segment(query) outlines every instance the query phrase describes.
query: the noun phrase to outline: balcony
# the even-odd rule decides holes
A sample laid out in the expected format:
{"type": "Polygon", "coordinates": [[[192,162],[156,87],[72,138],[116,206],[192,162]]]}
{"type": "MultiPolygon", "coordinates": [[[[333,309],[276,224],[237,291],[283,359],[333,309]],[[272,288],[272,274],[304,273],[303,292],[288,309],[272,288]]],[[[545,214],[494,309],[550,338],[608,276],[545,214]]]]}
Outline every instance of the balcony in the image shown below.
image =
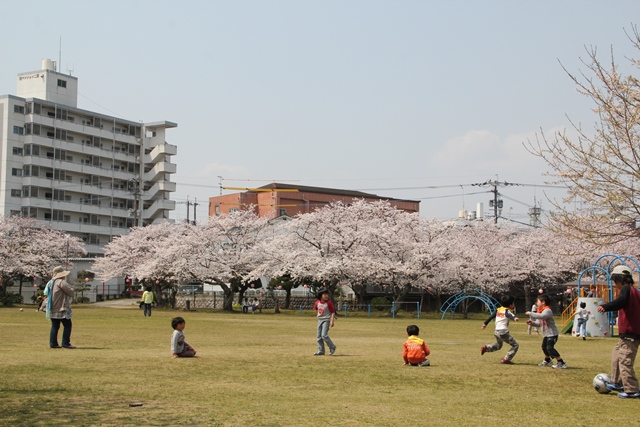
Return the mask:
{"type": "Polygon", "coordinates": [[[175,208],[175,201],[163,199],[162,200],[158,200],[153,203],[149,208],[143,210],[143,219],[147,220],[157,218],[159,211],[174,210],[175,208]]]}
{"type": "Polygon", "coordinates": [[[147,172],[144,173],[144,177],[145,181],[156,182],[163,178],[162,174],[167,173],[171,174],[176,173],[177,169],[176,164],[167,162],[162,162],[157,164],[151,169],[147,172]]]}

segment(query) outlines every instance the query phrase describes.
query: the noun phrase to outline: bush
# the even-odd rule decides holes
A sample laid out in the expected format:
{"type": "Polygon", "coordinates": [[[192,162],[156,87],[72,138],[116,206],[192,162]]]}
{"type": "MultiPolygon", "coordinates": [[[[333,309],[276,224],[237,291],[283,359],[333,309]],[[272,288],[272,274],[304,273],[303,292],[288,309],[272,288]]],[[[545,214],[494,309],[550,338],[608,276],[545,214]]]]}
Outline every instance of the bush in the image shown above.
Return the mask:
{"type": "Polygon", "coordinates": [[[390,310],[390,304],[389,300],[385,297],[376,297],[371,300],[370,304],[372,309],[374,310],[381,311],[390,310]]]}
{"type": "Polygon", "coordinates": [[[91,300],[87,297],[77,297],[76,299],[75,297],[74,303],[89,303],[90,301],[91,300]]]}
{"type": "Polygon", "coordinates": [[[3,306],[8,307],[12,306],[15,304],[23,303],[23,296],[18,294],[8,292],[3,295],[0,295],[0,302],[3,306]]]}

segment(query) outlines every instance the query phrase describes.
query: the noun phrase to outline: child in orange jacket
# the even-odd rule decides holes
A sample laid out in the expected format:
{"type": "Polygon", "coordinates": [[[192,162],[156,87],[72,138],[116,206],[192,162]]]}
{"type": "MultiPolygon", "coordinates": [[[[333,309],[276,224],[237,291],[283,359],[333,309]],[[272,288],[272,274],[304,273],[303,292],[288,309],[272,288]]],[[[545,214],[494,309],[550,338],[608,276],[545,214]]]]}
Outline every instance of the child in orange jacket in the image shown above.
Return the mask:
{"type": "Polygon", "coordinates": [[[404,365],[419,366],[430,366],[430,363],[427,357],[430,353],[430,351],[423,340],[418,337],[419,333],[419,328],[415,325],[408,325],[407,330],[408,338],[403,347],[403,353],[404,365]]]}

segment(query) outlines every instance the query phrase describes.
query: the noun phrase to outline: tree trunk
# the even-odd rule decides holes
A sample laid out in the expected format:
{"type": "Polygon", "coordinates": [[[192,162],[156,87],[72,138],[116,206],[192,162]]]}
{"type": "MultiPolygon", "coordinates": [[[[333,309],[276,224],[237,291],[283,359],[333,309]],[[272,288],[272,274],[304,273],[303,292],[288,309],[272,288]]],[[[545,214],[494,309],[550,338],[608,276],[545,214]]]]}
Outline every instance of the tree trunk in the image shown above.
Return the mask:
{"type": "Polygon", "coordinates": [[[228,286],[225,284],[226,285],[222,286],[224,292],[223,299],[223,310],[226,311],[233,311],[234,293],[232,289],[228,286]]]}
{"type": "Polygon", "coordinates": [[[394,285],[394,297],[395,307],[393,310],[392,315],[396,315],[400,309],[400,305],[404,300],[408,294],[411,288],[409,284],[403,285],[394,285]]]}
{"type": "MultiPolygon", "coordinates": [[[[291,287],[288,286],[284,289],[286,290],[285,305],[285,309],[289,309],[290,308],[291,294],[292,290],[291,287]]],[[[277,308],[278,308],[277,304],[276,307],[277,308]]],[[[278,311],[275,312],[279,312],[279,309],[278,311]]]]}

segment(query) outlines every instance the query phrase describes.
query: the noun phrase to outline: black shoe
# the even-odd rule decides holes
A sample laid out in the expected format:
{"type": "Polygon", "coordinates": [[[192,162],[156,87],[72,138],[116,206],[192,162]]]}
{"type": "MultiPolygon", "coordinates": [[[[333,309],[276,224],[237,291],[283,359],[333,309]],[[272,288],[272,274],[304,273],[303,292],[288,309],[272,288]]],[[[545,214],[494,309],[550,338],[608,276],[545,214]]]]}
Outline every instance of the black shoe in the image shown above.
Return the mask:
{"type": "Polygon", "coordinates": [[[76,347],[70,344],[69,345],[65,345],[61,347],[63,348],[68,349],[76,349],[76,347]]]}
{"type": "Polygon", "coordinates": [[[50,346],[50,348],[55,349],[63,348],[61,346],[57,345],[55,346],[50,346]]]}

